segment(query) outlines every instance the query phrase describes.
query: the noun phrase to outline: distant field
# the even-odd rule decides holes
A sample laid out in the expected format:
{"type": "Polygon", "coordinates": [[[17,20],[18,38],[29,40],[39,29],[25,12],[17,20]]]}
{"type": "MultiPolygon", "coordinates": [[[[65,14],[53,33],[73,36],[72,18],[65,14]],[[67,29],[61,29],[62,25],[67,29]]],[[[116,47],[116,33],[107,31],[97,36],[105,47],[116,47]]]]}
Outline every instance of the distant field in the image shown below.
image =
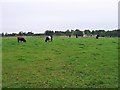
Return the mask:
{"type": "Polygon", "coordinates": [[[72,38],[64,37],[55,37],[53,38],[53,42],[44,42],[44,38],[36,37],[26,37],[27,43],[17,43],[16,38],[12,37],[12,38],[11,38],[6,37],[2,38],[2,72],[3,88],[91,88],[89,87],[96,88],[117,88],[118,86],[118,39],[116,38],[101,38],[97,39],[93,38],[80,38],[70,37],[72,38]]]}

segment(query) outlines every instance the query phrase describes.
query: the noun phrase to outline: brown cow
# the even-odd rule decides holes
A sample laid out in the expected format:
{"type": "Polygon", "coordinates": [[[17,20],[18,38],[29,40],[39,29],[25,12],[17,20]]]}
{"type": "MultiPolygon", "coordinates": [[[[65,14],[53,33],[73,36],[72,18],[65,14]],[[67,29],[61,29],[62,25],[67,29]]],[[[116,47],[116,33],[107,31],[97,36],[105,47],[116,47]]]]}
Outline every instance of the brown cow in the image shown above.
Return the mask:
{"type": "Polygon", "coordinates": [[[22,36],[18,36],[17,39],[18,43],[19,41],[23,42],[21,41],[26,42],[25,38],[22,36]]]}

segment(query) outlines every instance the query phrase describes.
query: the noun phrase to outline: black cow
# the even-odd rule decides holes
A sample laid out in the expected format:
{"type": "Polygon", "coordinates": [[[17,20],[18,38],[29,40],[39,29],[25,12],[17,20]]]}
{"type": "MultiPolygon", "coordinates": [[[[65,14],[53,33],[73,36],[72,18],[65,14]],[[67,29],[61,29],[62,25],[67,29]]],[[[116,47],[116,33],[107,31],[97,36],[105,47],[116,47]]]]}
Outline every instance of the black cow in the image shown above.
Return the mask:
{"type": "Polygon", "coordinates": [[[50,41],[52,42],[53,37],[51,36],[46,36],[45,42],[50,41]]]}
{"type": "Polygon", "coordinates": [[[26,42],[25,38],[23,36],[19,36],[18,35],[17,40],[19,44],[19,41],[24,42],[26,42]]]}

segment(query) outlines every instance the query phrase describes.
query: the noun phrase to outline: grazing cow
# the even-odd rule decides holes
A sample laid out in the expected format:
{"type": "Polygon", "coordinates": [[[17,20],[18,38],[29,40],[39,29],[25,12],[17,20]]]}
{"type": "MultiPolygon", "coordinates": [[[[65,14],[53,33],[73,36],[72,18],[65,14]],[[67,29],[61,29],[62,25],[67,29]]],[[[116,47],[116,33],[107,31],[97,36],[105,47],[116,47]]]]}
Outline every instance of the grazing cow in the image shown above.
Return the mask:
{"type": "Polygon", "coordinates": [[[50,36],[46,36],[45,42],[49,41],[49,39],[52,43],[52,38],[54,37],[50,36]]]}
{"type": "Polygon", "coordinates": [[[97,35],[96,38],[97,40],[99,37],[99,35],[97,35]]]}
{"type": "Polygon", "coordinates": [[[26,42],[25,38],[22,36],[18,36],[17,39],[18,43],[19,41],[23,42],[21,41],[26,42]]]}

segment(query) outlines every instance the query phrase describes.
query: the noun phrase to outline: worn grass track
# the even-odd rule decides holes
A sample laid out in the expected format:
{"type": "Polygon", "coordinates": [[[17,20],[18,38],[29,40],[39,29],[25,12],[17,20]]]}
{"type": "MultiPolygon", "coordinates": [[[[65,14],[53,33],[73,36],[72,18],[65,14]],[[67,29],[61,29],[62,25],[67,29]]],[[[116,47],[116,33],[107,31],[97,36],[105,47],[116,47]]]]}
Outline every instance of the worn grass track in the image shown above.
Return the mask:
{"type": "Polygon", "coordinates": [[[53,42],[49,42],[45,43],[44,38],[36,37],[26,37],[27,43],[18,43],[16,42],[16,38],[5,37],[3,38],[2,39],[2,70],[3,68],[2,74],[3,88],[56,88],[87,88],[91,87],[94,88],[113,88],[118,87],[118,39],[116,38],[101,38],[97,39],[93,38],[77,38],[71,37],[73,38],[63,37],[54,37],[54,38],[53,42]]]}

